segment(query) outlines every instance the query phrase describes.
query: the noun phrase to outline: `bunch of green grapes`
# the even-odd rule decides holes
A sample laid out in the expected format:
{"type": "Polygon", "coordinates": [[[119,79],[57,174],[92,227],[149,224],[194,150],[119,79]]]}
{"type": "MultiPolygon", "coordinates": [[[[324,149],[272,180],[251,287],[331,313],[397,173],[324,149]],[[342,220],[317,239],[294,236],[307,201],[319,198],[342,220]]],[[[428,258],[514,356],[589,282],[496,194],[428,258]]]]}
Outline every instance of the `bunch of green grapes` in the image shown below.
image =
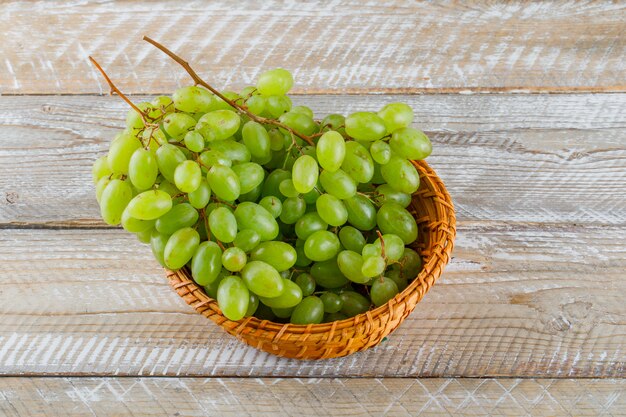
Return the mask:
{"type": "Polygon", "coordinates": [[[262,73],[256,84],[239,92],[221,92],[223,99],[198,85],[178,89],[172,97],[164,96],[136,105],[141,112],[130,109],[126,119],[126,128],[113,139],[108,152],[92,165],[96,194],[104,221],[136,234],[140,241],[149,245],[160,264],[172,270],[187,268],[193,277],[219,305],[224,315],[234,321],[250,316],[276,321],[306,324],[345,319],[386,303],[405,288],[421,269],[420,255],[408,246],[416,240],[418,232],[415,220],[407,209],[419,184],[419,175],[410,160],[422,160],[432,152],[431,143],[424,133],[412,127],[413,111],[406,103],[389,103],[378,112],[356,112],[346,117],[333,113],[318,122],[308,106],[294,106],[287,94],[293,84],[292,74],[281,68],[262,73]]]}

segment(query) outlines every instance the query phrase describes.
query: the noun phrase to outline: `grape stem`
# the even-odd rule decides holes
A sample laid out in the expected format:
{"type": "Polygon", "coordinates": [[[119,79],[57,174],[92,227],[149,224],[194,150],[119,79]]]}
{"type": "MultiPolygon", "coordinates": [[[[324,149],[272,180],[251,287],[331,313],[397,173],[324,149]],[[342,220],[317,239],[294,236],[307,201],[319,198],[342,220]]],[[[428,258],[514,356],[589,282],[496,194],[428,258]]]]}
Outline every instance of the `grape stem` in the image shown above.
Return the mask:
{"type": "Polygon", "coordinates": [[[198,76],[189,63],[163,45],[147,36],[144,36],[143,39],[163,52],[183,67],[194,81],[196,85],[200,85],[214,94],[240,112],[246,114],[250,119],[262,124],[266,124],[273,125],[286,130],[297,136],[313,147],[314,143],[311,137],[298,132],[277,120],[266,118],[256,115],[248,110],[245,106],[241,105],[226,97],[198,76]]]}
{"type": "Polygon", "coordinates": [[[384,258],[386,258],[385,251],[385,246],[383,237],[380,231],[376,229],[376,233],[380,240],[381,244],[381,256],[384,258]]]}

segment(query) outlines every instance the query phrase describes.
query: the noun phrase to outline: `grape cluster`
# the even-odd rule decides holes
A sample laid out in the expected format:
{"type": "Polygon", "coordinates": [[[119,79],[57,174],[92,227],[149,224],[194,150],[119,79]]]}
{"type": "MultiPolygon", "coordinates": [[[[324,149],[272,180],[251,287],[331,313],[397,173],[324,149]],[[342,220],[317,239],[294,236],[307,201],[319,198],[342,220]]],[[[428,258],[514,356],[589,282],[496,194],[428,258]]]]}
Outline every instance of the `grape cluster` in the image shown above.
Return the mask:
{"type": "Polygon", "coordinates": [[[304,324],[345,319],[386,303],[405,287],[421,268],[420,254],[408,247],[418,236],[417,224],[407,208],[419,184],[419,175],[410,160],[422,160],[432,152],[431,143],[424,133],[412,127],[413,111],[406,103],[390,103],[377,112],[356,112],[346,117],[334,113],[318,121],[307,106],[294,106],[287,94],[294,82],[291,74],[282,68],[263,72],[254,86],[244,88],[240,93],[227,91],[217,94],[198,86],[181,87],[170,97],[161,95],[150,102],[141,102],[127,113],[126,128],[113,139],[108,154],[95,161],[92,172],[103,221],[135,233],[140,241],[150,245],[156,259],[171,271],[187,267],[196,282],[217,300],[224,315],[233,321],[251,315],[264,319],[304,324]]]}

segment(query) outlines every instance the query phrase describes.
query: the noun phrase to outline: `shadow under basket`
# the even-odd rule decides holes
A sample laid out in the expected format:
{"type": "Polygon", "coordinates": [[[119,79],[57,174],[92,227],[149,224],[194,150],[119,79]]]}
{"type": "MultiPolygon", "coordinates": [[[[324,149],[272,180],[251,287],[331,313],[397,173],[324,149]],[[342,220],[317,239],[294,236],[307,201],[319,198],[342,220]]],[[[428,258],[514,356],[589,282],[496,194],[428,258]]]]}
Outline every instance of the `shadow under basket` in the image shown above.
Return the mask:
{"type": "Polygon", "coordinates": [[[420,174],[420,188],[413,196],[412,202],[408,208],[415,218],[418,226],[418,239],[410,246],[422,255],[423,267],[416,278],[410,282],[407,288],[384,305],[348,319],[322,324],[299,325],[276,323],[251,317],[236,321],[232,321],[223,316],[215,300],[207,296],[202,287],[195,283],[187,270],[167,271],[167,276],[172,287],[190,306],[247,344],[259,349],[279,356],[301,359],[320,359],[341,357],[375,346],[400,325],[439,277],[450,258],[456,232],[454,208],[449,195],[442,182],[433,170],[423,161],[412,162],[420,174]]]}

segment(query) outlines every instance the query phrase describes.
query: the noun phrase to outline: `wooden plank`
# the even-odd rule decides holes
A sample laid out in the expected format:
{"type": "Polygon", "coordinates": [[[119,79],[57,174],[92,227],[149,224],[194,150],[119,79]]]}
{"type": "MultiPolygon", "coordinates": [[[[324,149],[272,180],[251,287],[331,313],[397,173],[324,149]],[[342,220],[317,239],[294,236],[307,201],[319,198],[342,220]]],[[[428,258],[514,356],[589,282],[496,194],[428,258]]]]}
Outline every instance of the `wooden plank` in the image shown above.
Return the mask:
{"type": "MultiPolygon", "coordinates": [[[[319,115],[334,111],[347,113],[360,109],[374,110],[391,101],[406,101],[415,108],[417,125],[433,138],[436,151],[428,160],[444,180],[454,200],[460,219],[470,221],[571,222],[591,224],[626,224],[626,144],[624,137],[626,94],[574,95],[527,95],[315,96],[297,97],[295,102],[310,105],[319,115]]],[[[94,160],[105,152],[112,137],[123,124],[125,104],[115,97],[0,97],[0,225],[9,226],[29,225],[66,226],[102,226],[90,177],[90,167],[94,160]]]]}
{"type": "Polygon", "coordinates": [[[624,377],[626,370],[626,306],[622,300],[626,289],[626,237],[623,227],[558,225],[514,224],[461,223],[453,258],[444,275],[400,328],[378,347],[344,358],[322,361],[302,361],[283,359],[249,348],[191,309],[170,288],[148,249],[122,230],[0,230],[0,263],[3,275],[0,285],[0,375],[45,375],[300,376],[465,376],[624,377]]]}
{"type": "Polygon", "coordinates": [[[89,54],[95,55],[125,91],[135,93],[164,92],[188,82],[185,74],[159,52],[140,40],[143,35],[150,35],[176,50],[216,84],[238,88],[253,81],[262,70],[278,66],[290,68],[296,76],[298,92],[335,92],[508,91],[625,91],[625,4],[606,0],[586,3],[559,1],[546,3],[466,2],[379,2],[357,3],[341,0],[322,5],[318,2],[247,1],[235,7],[228,1],[189,1],[184,4],[170,0],[157,2],[110,1],[70,3],[40,2],[34,8],[30,2],[6,1],[0,10],[0,24],[3,28],[3,58],[0,64],[0,90],[1,94],[88,93],[107,91],[106,85],[86,60],[89,54]]]}
{"type": "Polygon", "coordinates": [[[2,378],[0,382],[0,412],[7,417],[58,415],[70,417],[88,415],[98,416],[131,415],[136,416],[177,415],[194,416],[216,415],[223,416],[375,416],[424,416],[445,415],[464,416],[509,415],[553,416],[557,415],[596,416],[622,416],[626,407],[626,380],[522,379],[317,379],[294,378],[284,379],[260,378],[251,379],[215,378],[208,379],[168,378],[2,378]]]}

